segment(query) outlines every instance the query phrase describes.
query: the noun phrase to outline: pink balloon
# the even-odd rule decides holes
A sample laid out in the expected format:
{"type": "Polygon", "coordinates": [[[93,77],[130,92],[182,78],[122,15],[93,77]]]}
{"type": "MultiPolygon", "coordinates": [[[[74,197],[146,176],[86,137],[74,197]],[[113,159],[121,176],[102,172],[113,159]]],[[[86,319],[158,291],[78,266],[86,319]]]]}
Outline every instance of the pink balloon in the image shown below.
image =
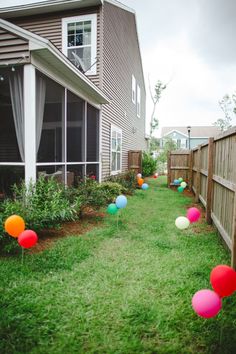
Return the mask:
{"type": "Polygon", "coordinates": [[[192,223],[198,221],[201,215],[200,211],[197,208],[193,207],[189,209],[188,208],[187,215],[188,220],[189,218],[190,223],[192,223]]]}
{"type": "Polygon", "coordinates": [[[216,316],[221,309],[222,307],[222,303],[221,299],[218,294],[211,290],[207,289],[204,289],[197,292],[196,292],[192,299],[192,306],[195,312],[200,316],[204,318],[210,318],[216,316]]]}

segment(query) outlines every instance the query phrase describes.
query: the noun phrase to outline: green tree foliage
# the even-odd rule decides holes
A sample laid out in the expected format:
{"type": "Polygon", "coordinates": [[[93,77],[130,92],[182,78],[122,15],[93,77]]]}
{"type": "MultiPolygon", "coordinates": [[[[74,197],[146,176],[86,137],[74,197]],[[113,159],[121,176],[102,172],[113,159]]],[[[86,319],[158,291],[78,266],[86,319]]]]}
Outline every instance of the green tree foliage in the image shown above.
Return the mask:
{"type": "Polygon", "coordinates": [[[144,177],[153,175],[156,170],[157,166],[157,160],[152,157],[149,153],[144,152],[142,158],[142,173],[144,177]]]}
{"type": "Polygon", "coordinates": [[[219,102],[220,107],[222,110],[224,114],[224,118],[220,118],[215,122],[213,124],[221,129],[221,131],[224,131],[228,129],[232,126],[231,124],[232,120],[236,113],[236,93],[235,93],[231,95],[226,94],[219,102]]]}
{"type": "Polygon", "coordinates": [[[166,169],[167,160],[168,152],[171,151],[176,150],[177,148],[177,146],[175,142],[170,138],[165,138],[165,141],[163,149],[160,153],[157,158],[157,163],[158,171],[160,172],[164,172],[166,169]]]}

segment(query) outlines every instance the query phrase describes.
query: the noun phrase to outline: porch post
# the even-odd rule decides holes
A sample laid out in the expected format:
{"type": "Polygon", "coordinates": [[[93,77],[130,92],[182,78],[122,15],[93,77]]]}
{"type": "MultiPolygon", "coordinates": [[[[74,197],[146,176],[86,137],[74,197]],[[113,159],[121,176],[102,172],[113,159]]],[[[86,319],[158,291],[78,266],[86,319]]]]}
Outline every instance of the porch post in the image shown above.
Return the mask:
{"type": "Polygon", "coordinates": [[[36,78],[35,67],[31,64],[25,64],[24,67],[24,109],[25,131],[25,182],[27,185],[30,181],[35,182],[36,180],[36,78]]]}

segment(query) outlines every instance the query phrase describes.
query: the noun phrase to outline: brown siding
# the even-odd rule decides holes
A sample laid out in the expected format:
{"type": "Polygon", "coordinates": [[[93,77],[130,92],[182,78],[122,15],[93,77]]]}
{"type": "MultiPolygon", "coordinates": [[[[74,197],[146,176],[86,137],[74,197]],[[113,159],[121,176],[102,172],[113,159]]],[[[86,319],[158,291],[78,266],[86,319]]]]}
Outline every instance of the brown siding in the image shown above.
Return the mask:
{"type": "Polygon", "coordinates": [[[110,128],[111,124],[117,125],[122,131],[123,136],[122,163],[123,170],[128,169],[128,150],[142,150],[146,149],[145,132],[145,102],[146,98],[144,81],[140,53],[138,44],[135,20],[135,15],[108,3],[104,2],[103,11],[103,40],[102,47],[103,45],[102,89],[112,100],[111,104],[103,106],[102,113],[102,162],[103,178],[110,174],[110,128]],[[141,118],[138,118],[136,112],[137,106],[133,104],[131,99],[132,87],[132,73],[135,77],[137,83],[140,87],[141,91],[141,118]],[[134,127],[138,130],[134,133],[132,132],[134,127]]]}
{"type": "Polygon", "coordinates": [[[34,16],[16,19],[9,19],[9,21],[44,38],[48,39],[60,50],[62,50],[62,19],[68,17],[97,13],[97,56],[98,60],[97,67],[97,75],[88,76],[92,82],[99,86],[100,47],[100,24],[99,7],[90,7],[92,8],[87,8],[70,11],[60,12],[52,14],[45,14],[34,16]]]}
{"type": "Polygon", "coordinates": [[[29,57],[29,49],[28,42],[25,40],[18,37],[17,36],[2,29],[0,29],[0,65],[13,64],[15,64],[20,61],[22,63],[26,61],[29,57]]]}

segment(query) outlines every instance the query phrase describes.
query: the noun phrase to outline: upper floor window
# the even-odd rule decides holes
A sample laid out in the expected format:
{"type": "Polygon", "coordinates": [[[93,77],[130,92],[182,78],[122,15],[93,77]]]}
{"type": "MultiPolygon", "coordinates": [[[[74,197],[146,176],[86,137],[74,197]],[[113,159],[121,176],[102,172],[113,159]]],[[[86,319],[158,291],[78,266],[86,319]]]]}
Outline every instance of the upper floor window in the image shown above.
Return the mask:
{"type": "Polygon", "coordinates": [[[132,101],[135,105],[136,101],[136,80],[134,76],[132,74],[132,101]]]}
{"type": "Polygon", "coordinates": [[[140,110],[141,97],[140,87],[138,84],[137,86],[137,117],[141,118],[140,117],[141,108],[140,110]]]}
{"type": "Polygon", "coordinates": [[[86,15],[66,18],[62,19],[62,50],[64,54],[68,57],[71,62],[83,72],[89,75],[93,75],[96,74],[96,56],[97,18],[97,14],[92,14],[90,15],[86,15]]]}

